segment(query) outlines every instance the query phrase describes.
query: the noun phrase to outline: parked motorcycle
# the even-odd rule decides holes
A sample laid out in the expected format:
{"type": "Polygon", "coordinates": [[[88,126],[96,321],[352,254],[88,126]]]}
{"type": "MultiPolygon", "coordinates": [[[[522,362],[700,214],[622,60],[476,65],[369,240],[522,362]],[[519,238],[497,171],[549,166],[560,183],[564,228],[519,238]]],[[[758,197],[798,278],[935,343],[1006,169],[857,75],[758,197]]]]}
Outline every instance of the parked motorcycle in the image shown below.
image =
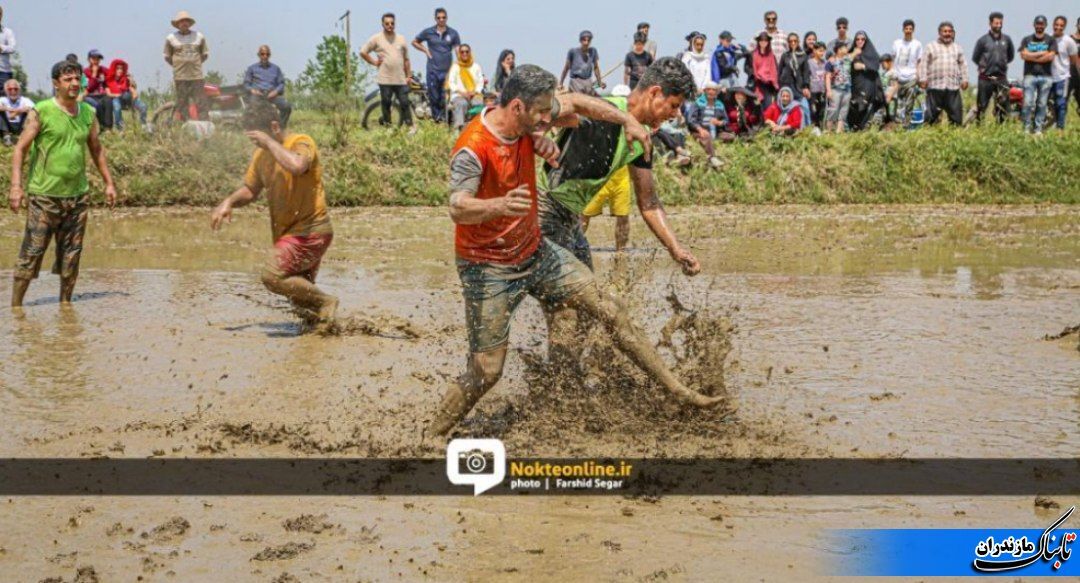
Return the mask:
{"type": "MultiPolygon", "coordinates": [[[[248,100],[251,96],[249,90],[242,85],[222,86],[206,84],[204,88],[203,106],[209,108],[206,112],[209,121],[218,124],[239,126],[241,118],[247,105],[248,100]]],[[[181,110],[177,106],[175,101],[169,101],[157,108],[152,115],[152,122],[155,128],[182,122],[181,110]]]]}
{"type": "MultiPolygon", "coordinates": [[[[414,120],[430,119],[432,115],[430,104],[428,100],[426,84],[420,78],[419,73],[414,73],[408,80],[409,90],[409,102],[414,120]]],[[[365,107],[361,125],[365,130],[370,129],[381,121],[381,101],[379,89],[375,89],[367,94],[364,99],[365,107]]],[[[396,100],[392,103],[389,123],[393,126],[400,124],[400,113],[396,100]]]]}

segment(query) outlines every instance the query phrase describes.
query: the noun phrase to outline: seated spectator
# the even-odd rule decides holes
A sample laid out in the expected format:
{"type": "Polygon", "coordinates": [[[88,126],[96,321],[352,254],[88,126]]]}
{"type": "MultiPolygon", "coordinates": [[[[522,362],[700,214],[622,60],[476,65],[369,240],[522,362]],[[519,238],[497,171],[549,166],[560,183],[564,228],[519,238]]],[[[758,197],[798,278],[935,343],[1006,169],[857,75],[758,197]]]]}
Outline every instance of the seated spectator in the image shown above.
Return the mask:
{"type": "Polygon", "coordinates": [[[723,102],[718,99],[720,88],[719,84],[710,80],[705,83],[703,92],[694,103],[689,104],[687,116],[687,126],[704,149],[709,158],[709,164],[714,168],[722,167],[722,162],[715,154],[714,142],[728,122],[723,102]]]}
{"type": "Polygon", "coordinates": [[[453,127],[459,131],[465,126],[468,110],[474,106],[483,104],[483,90],[485,83],[481,67],[472,56],[470,44],[463,44],[458,47],[458,58],[451,66],[447,80],[450,97],[450,104],[453,115],[453,127]]]}
{"type": "Polygon", "coordinates": [[[4,94],[0,99],[0,110],[3,114],[0,118],[0,132],[3,136],[4,145],[13,146],[14,136],[21,134],[28,112],[34,107],[34,102],[21,94],[21,85],[17,79],[8,79],[4,85],[4,94]]]}
{"type": "Polygon", "coordinates": [[[756,103],[756,99],[754,93],[744,87],[737,87],[729,91],[731,102],[725,106],[728,122],[724,132],[720,133],[720,139],[726,143],[732,142],[738,139],[748,139],[754,136],[759,130],[761,126],[761,115],[756,103]]]}
{"type": "Polygon", "coordinates": [[[271,52],[269,45],[262,45],[258,51],[259,62],[249,66],[245,73],[244,80],[244,86],[254,96],[264,97],[276,106],[281,116],[281,124],[283,128],[287,127],[292,111],[292,105],[284,98],[285,86],[285,79],[281,70],[278,66],[270,62],[271,52]]]}
{"type": "Polygon", "coordinates": [[[495,74],[493,80],[492,89],[493,93],[496,97],[502,92],[506,82],[512,74],[515,68],[515,61],[516,57],[514,51],[508,49],[504,49],[499,56],[495,74]]]}
{"type": "Polygon", "coordinates": [[[107,94],[107,70],[101,66],[103,54],[95,48],[88,52],[89,66],[84,69],[87,85],[84,101],[95,108],[100,129],[104,130],[111,129],[113,120],[112,104],[107,94]]]}
{"type": "Polygon", "coordinates": [[[652,140],[657,150],[669,163],[673,162],[677,167],[688,167],[691,163],[691,153],[687,148],[685,132],[680,125],[678,116],[664,122],[653,134],[652,140]]]}
{"type": "Polygon", "coordinates": [[[803,109],[795,99],[793,90],[788,87],[784,87],[779,90],[778,100],[769,106],[764,113],[765,124],[773,134],[791,136],[803,127],[803,109]]]}
{"type": "Polygon", "coordinates": [[[134,80],[130,77],[127,63],[121,59],[114,59],[109,66],[106,84],[108,97],[110,98],[114,117],[114,126],[119,132],[124,129],[122,114],[122,108],[133,109],[139,113],[140,122],[147,131],[151,130],[147,123],[147,107],[138,97],[138,92],[134,80]]]}

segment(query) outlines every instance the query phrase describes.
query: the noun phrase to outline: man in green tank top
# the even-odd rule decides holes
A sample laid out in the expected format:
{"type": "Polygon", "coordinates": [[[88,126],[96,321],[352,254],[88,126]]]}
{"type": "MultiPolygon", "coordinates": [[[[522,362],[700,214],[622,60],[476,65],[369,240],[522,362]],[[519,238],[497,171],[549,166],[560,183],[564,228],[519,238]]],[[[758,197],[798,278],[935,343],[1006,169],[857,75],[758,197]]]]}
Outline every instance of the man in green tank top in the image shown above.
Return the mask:
{"type": "Polygon", "coordinates": [[[52,75],[55,97],[38,103],[28,115],[25,128],[13,152],[9,206],[17,214],[25,201],[28,210],[24,237],[14,273],[12,308],[20,308],[31,280],[37,276],[50,239],[56,238],[56,261],[52,271],[60,276],[60,303],[65,304],[71,301],[77,277],[89,205],[89,187],[86,171],[86,152],[87,148],[105,183],[106,200],[111,207],[115,204],[116,190],[107,166],[106,156],[99,139],[99,130],[92,107],[78,100],[82,72],[77,65],[64,60],[52,67],[52,75]],[[24,192],[22,166],[28,151],[30,152],[29,179],[24,192]]]}

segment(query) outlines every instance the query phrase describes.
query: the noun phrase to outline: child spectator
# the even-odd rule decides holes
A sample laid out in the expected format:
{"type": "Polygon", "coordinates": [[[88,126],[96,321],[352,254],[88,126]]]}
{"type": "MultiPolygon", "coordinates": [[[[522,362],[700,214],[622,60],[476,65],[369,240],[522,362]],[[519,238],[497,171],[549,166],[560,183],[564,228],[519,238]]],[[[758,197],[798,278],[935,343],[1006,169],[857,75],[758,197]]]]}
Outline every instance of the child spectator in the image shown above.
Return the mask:
{"type": "Polygon", "coordinates": [[[826,130],[844,131],[851,97],[851,72],[852,60],[848,55],[848,45],[844,43],[837,43],[834,48],[834,58],[826,65],[826,91],[828,103],[826,130]]]}

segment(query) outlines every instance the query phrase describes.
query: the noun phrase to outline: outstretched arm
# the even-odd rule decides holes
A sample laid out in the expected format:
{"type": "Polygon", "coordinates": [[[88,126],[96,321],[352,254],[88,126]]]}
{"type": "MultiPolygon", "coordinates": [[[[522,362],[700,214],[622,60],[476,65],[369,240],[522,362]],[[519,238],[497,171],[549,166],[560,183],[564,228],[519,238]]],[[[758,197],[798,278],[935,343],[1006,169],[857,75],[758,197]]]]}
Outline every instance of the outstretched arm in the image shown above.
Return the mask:
{"type": "Polygon", "coordinates": [[[629,169],[637,200],[638,207],[644,220],[650,229],[676,262],[680,264],[684,274],[691,276],[698,274],[701,268],[698,261],[691,252],[682,246],[668,224],[665,210],[655,191],[655,186],[652,170],[637,167],[631,165],[629,169]]]}
{"type": "Polygon", "coordinates": [[[644,156],[647,161],[651,159],[652,146],[649,131],[630,114],[619,109],[608,102],[599,98],[577,93],[565,93],[555,96],[559,104],[559,115],[553,122],[554,127],[575,127],[578,123],[578,116],[582,116],[599,121],[617,124],[624,127],[628,143],[639,142],[644,149],[644,156]]]}
{"type": "Polygon", "coordinates": [[[235,208],[245,206],[253,201],[257,198],[261,188],[244,185],[235,191],[220,203],[215,209],[212,214],[211,221],[211,228],[216,231],[226,222],[232,223],[232,209],[235,208]]]}

